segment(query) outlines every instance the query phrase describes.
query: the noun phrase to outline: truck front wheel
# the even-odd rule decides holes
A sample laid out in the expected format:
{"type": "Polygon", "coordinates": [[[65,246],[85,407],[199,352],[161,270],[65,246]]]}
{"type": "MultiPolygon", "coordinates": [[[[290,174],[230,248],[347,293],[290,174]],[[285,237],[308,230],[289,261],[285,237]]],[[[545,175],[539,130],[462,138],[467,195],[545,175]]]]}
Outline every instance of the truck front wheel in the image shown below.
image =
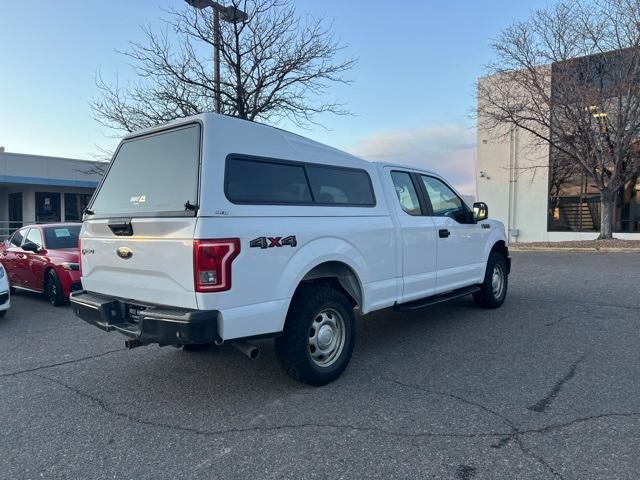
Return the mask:
{"type": "Polygon", "coordinates": [[[508,285],[507,260],[501,253],[495,251],[490,254],[487,264],[484,282],[480,285],[481,290],[472,295],[477,306],[484,308],[497,308],[501,306],[505,299],[508,285]]]}
{"type": "Polygon", "coordinates": [[[283,334],[275,340],[276,355],[280,363],[289,376],[304,383],[318,386],[327,384],[338,378],[347,367],[355,344],[355,318],[352,305],[342,293],[330,287],[321,285],[308,285],[299,289],[292,301],[287,317],[283,334]]]}

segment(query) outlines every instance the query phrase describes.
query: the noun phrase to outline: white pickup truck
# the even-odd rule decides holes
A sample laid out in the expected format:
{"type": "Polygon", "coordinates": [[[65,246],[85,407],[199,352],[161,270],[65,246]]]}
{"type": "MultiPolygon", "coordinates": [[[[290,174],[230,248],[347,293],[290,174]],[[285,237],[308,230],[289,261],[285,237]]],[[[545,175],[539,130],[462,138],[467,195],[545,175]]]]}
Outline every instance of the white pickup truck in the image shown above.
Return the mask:
{"type": "Polygon", "coordinates": [[[290,377],[318,386],[336,379],[345,370],[354,348],[356,328],[355,311],[363,314],[390,307],[400,310],[412,310],[470,293],[479,307],[498,308],[505,300],[510,263],[503,224],[487,219],[487,205],[478,202],[471,209],[457,192],[437,174],[407,166],[368,162],[330,147],[272,127],[215,114],[202,114],[130,135],[122,140],[105,176],[86,211],[80,239],[83,290],[71,295],[72,308],[80,318],[102,329],[125,334],[129,348],[149,344],[172,345],[190,349],[229,342],[253,356],[257,351],[247,340],[275,336],[276,356],[290,377]]]}

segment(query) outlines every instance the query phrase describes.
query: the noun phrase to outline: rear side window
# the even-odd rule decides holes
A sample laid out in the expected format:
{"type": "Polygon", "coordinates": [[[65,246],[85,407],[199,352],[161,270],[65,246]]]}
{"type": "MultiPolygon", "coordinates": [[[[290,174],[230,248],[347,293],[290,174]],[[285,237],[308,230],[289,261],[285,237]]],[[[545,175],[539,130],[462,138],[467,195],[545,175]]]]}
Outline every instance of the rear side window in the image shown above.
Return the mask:
{"type": "Polygon", "coordinates": [[[405,172],[393,171],[391,175],[396,193],[401,207],[404,211],[410,215],[418,216],[422,215],[422,212],[418,197],[417,191],[409,173],[405,172]]]}
{"type": "Polygon", "coordinates": [[[237,156],[229,158],[227,162],[226,181],[226,194],[228,199],[234,203],[327,205],[344,206],[375,206],[375,199],[369,176],[366,171],[348,168],[321,166],[299,162],[270,160],[237,156]]]}
{"type": "Polygon", "coordinates": [[[322,204],[340,204],[361,205],[366,206],[375,204],[371,185],[368,174],[364,171],[325,167],[320,167],[308,165],[307,170],[311,187],[315,201],[322,204]]]}
{"type": "Polygon", "coordinates": [[[228,197],[231,201],[253,203],[308,203],[312,201],[303,166],[296,165],[256,161],[236,158],[228,162],[227,172],[228,177],[227,190],[228,197]]]}
{"type": "MultiPolygon", "coordinates": [[[[105,178],[90,207],[94,214],[100,216],[125,215],[185,214],[187,201],[192,205],[197,205],[200,146],[200,127],[197,123],[125,141],[120,147],[105,178]]],[[[194,214],[191,208],[187,214],[194,214]]]]}

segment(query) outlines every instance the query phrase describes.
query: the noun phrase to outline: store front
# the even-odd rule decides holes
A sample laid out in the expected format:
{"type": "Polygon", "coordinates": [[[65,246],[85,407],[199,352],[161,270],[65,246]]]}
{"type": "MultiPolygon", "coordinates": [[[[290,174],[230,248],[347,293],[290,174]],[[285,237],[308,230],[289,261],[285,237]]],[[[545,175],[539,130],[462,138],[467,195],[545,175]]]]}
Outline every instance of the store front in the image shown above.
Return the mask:
{"type": "Polygon", "coordinates": [[[96,162],[0,152],[0,172],[6,172],[0,175],[0,239],[5,238],[15,229],[27,224],[38,223],[73,222],[81,221],[83,212],[100,180],[100,174],[95,172],[94,166],[96,162]]]}

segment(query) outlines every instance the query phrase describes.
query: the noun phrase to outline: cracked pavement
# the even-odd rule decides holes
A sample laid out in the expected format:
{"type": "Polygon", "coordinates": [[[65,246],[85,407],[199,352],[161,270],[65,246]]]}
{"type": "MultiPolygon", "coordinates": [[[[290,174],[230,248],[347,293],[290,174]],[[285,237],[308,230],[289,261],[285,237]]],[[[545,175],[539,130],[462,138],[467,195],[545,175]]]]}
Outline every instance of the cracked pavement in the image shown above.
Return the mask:
{"type": "Polygon", "coordinates": [[[260,341],[264,353],[256,362],[247,359],[229,346],[196,353],[153,346],[127,351],[120,335],[107,334],[76,319],[68,307],[54,309],[36,295],[21,293],[14,296],[12,310],[0,322],[0,478],[104,479],[333,478],[536,479],[637,479],[640,463],[640,257],[633,253],[518,252],[514,255],[509,295],[503,308],[493,311],[476,309],[469,297],[405,315],[386,310],[359,319],[357,347],[350,366],[341,379],[321,389],[295,384],[279,370],[270,341],[260,341]]]}

